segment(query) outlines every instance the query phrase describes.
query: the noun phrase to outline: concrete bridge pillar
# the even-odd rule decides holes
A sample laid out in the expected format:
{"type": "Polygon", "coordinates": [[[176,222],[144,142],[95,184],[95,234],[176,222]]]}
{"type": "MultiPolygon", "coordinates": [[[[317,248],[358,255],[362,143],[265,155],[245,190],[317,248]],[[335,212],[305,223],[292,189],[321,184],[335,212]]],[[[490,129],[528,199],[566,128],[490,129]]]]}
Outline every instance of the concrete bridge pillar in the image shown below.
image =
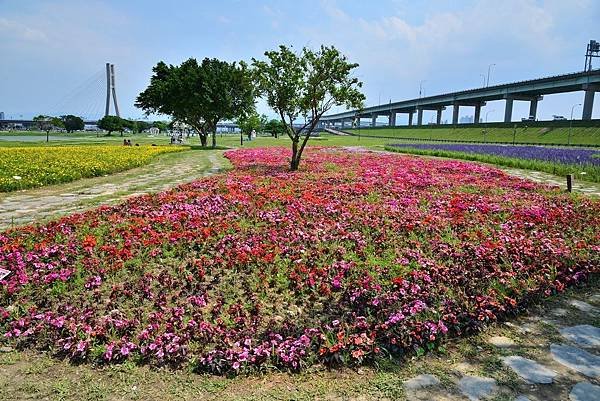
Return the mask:
{"type": "Polygon", "coordinates": [[[412,111],[408,113],[409,115],[408,121],[408,125],[411,126],[413,125],[413,115],[414,113],[412,111]]]}
{"type": "Polygon", "coordinates": [[[474,117],[473,122],[474,124],[478,124],[480,122],[481,108],[482,105],[480,104],[476,104],[478,105],[475,105],[474,117]]]}
{"type": "Polygon", "coordinates": [[[529,116],[527,117],[532,117],[536,120],[537,112],[538,101],[541,100],[541,96],[539,97],[534,98],[530,101],[529,116]]]}
{"type": "Polygon", "coordinates": [[[437,114],[436,119],[437,125],[439,125],[441,124],[442,112],[444,109],[444,107],[440,107],[442,108],[437,109],[437,114]]]}
{"type": "Polygon", "coordinates": [[[417,111],[417,125],[421,126],[422,125],[423,115],[423,110],[422,108],[418,108],[417,111]]]}
{"type": "Polygon", "coordinates": [[[504,120],[505,123],[510,123],[512,120],[513,100],[513,97],[506,97],[505,111],[504,120]]]}
{"type": "Polygon", "coordinates": [[[346,126],[346,121],[347,120],[343,119],[341,121],[341,127],[343,130],[346,126]]]}
{"type": "Polygon", "coordinates": [[[391,128],[392,127],[396,126],[396,112],[394,111],[390,111],[388,124],[391,128]]]}
{"type": "Polygon", "coordinates": [[[372,120],[371,125],[372,127],[376,127],[377,115],[372,115],[372,120]]]}
{"type": "Polygon", "coordinates": [[[453,106],[453,111],[452,124],[454,125],[458,124],[459,113],[459,109],[460,107],[458,103],[454,103],[453,106]]]}
{"type": "Polygon", "coordinates": [[[582,120],[591,120],[592,118],[593,104],[594,102],[595,90],[591,89],[586,89],[585,92],[584,101],[583,105],[582,120]]]}

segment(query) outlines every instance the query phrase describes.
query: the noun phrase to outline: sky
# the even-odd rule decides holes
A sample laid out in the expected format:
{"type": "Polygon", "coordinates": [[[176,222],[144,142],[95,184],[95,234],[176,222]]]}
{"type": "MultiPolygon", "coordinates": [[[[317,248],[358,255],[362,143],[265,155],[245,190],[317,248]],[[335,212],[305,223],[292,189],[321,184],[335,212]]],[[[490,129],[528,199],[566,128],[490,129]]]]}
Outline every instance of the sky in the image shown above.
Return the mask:
{"type": "MultiPolygon", "coordinates": [[[[228,61],[251,60],[284,43],[298,50],[305,46],[317,49],[321,44],[337,46],[352,62],[360,64],[355,73],[363,82],[367,106],[418,97],[420,84],[426,96],[483,86],[490,64],[490,85],[579,71],[583,69],[586,46],[590,39],[600,40],[600,0],[503,0],[418,1],[402,0],[365,1],[361,0],[267,1],[249,0],[191,1],[117,0],[113,1],[57,0],[0,0],[0,110],[9,118],[26,118],[39,114],[85,114],[97,118],[103,114],[105,98],[104,66],[107,61],[115,65],[118,102],[122,117],[143,118],[143,112],[134,106],[135,97],[148,86],[152,67],[160,60],[176,65],[189,58],[214,57],[228,61]]],[[[583,102],[583,92],[545,96],[538,106],[538,119],[551,119],[554,113],[569,117],[572,106],[583,102]]],[[[503,119],[504,101],[488,102],[481,112],[489,122],[503,119]]],[[[528,102],[515,102],[513,119],[517,120],[528,115],[528,102]]],[[[593,118],[600,118],[600,94],[596,94],[593,118]]],[[[259,112],[275,116],[263,102],[258,102],[259,112]]],[[[473,114],[472,108],[461,108],[461,116],[473,114]]],[[[450,107],[441,118],[449,121],[452,112],[450,107]]],[[[581,106],[575,106],[575,118],[581,118],[581,106]]],[[[428,122],[434,115],[425,112],[424,121],[428,122]]],[[[398,114],[399,125],[406,118],[398,114]]],[[[595,59],[595,66],[600,67],[600,59],[595,59]]]]}

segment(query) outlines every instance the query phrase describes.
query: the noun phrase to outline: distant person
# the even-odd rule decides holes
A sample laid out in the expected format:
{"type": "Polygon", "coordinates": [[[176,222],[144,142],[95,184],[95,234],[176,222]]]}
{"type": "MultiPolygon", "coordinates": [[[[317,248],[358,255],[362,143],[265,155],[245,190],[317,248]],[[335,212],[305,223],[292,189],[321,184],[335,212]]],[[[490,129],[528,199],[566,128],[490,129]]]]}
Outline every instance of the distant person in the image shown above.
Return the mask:
{"type": "Polygon", "coordinates": [[[125,139],[123,139],[123,146],[127,146],[127,140],[125,139]]]}

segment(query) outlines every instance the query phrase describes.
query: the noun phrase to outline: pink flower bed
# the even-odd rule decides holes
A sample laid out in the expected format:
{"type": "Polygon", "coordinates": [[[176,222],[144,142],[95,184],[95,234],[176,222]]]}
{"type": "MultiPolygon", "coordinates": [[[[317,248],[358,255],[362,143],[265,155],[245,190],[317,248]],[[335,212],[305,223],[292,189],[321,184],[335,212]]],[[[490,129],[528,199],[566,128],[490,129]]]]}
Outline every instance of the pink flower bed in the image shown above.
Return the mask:
{"type": "Polygon", "coordinates": [[[309,149],[300,172],[287,173],[288,150],[273,148],[226,152],[236,169],[229,173],[199,180],[166,192],[132,198],[121,205],[69,216],[45,225],[23,227],[0,234],[0,267],[13,272],[0,283],[0,341],[24,348],[46,349],[61,357],[109,364],[130,359],[140,363],[177,366],[190,363],[196,370],[223,373],[274,366],[295,370],[314,363],[357,364],[388,354],[398,355],[435,347],[442,338],[480,330],[487,324],[518,312],[535,297],[547,296],[588,280],[600,267],[600,201],[571,197],[553,189],[508,176],[499,170],[465,162],[432,160],[389,154],[348,152],[332,149],[309,149]]]}

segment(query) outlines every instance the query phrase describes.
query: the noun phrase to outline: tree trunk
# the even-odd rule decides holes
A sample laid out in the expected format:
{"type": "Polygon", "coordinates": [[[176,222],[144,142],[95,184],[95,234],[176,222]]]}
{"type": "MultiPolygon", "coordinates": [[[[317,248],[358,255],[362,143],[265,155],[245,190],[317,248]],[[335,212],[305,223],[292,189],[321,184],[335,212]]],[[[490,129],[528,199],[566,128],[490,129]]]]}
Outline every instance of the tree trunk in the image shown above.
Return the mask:
{"type": "Polygon", "coordinates": [[[300,160],[300,155],[298,147],[298,142],[297,140],[292,142],[292,157],[290,166],[290,170],[293,171],[297,171],[299,166],[300,160]]]}
{"type": "Polygon", "coordinates": [[[213,149],[216,148],[216,130],[214,130],[212,134],[212,147],[213,149]]]}
{"type": "Polygon", "coordinates": [[[207,146],[207,135],[199,132],[199,136],[202,148],[207,146]]]}

